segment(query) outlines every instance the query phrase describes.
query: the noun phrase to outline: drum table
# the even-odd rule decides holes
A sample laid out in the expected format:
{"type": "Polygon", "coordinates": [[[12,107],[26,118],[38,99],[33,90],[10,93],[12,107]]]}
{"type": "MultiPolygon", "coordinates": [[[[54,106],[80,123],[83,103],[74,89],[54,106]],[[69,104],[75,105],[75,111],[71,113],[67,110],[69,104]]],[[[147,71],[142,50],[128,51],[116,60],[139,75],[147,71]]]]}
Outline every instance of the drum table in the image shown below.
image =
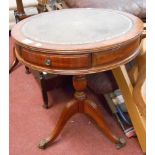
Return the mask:
{"type": "Polygon", "coordinates": [[[86,97],[85,91],[87,84],[86,75],[113,69],[130,61],[138,55],[139,51],[139,47],[141,40],[141,36],[143,29],[143,24],[140,19],[130,14],[113,10],[97,9],[82,9],[67,9],[40,14],[26,19],[18,23],[12,30],[12,34],[15,44],[15,53],[18,60],[28,67],[38,71],[63,75],[73,75],[73,85],[75,89],[74,100],[68,103],[65,107],[53,131],[49,137],[41,141],[38,148],[44,148],[55,140],[70,117],[77,113],[83,113],[89,115],[97,124],[110,140],[116,144],[117,148],[119,148],[125,145],[125,140],[117,137],[110,131],[106,124],[100,111],[95,103],[86,97]]]}

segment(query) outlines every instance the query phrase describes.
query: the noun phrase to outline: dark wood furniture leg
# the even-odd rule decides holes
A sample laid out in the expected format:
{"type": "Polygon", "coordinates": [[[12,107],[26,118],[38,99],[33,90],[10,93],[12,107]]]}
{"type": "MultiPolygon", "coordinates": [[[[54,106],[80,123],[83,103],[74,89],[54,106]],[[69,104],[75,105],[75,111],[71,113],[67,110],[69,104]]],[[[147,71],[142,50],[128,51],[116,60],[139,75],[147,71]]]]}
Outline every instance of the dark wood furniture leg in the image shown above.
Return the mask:
{"type": "MultiPolygon", "coordinates": [[[[9,73],[10,74],[18,64],[19,62],[17,58],[16,59],[15,51],[15,47],[13,47],[13,61],[11,65],[10,64],[9,73]]],[[[26,71],[25,72],[26,74],[30,74],[31,73],[28,67],[26,65],[25,67],[26,71]]]]}
{"type": "Polygon", "coordinates": [[[10,74],[18,64],[19,62],[15,55],[15,47],[13,47],[13,61],[11,65],[10,64],[9,73],[10,74]]]}
{"type": "Polygon", "coordinates": [[[119,138],[114,135],[110,130],[107,125],[104,119],[102,114],[95,103],[87,99],[86,94],[84,91],[86,89],[87,85],[86,77],[84,75],[80,76],[74,76],[73,79],[73,85],[75,89],[75,95],[74,93],[75,99],[67,104],[64,109],[56,125],[56,126],[51,134],[48,138],[44,139],[40,142],[39,147],[40,149],[44,149],[55,140],[60,133],[67,122],[74,114],[79,113],[83,113],[91,117],[97,124],[109,139],[116,144],[116,146],[118,149],[122,147],[126,144],[125,140],[123,138],[119,138]]]}
{"type": "Polygon", "coordinates": [[[23,19],[28,17],[25,13],[23,4],[22,0],[16,0],[17,8],[14,12],[15,16],[16,22],[17,23],[23,19]]]}
{"type": "Polygon", "coordinates": [[[25,67],[25,72],[26,74],[30,74],[31,73],[29,68],[26,66],[25,67]]]}
{"type": "Polygon", "coordinates": [[[40,72],[40,77],[39,77],[41,85],[41,88],[43,100],[44,102],[43,107],[47,109],[49,108],[48,105],[48,95],[46,89],[46,84],[45,80],[46,80],[42,72],[40,72]]]}
{"type": "Polygon", "coordinates": [[[37,9],[39,13],[45,12],[49,12],[48,11],[46,7],[46,5],[40,4],[38,4],[37,9]]]}

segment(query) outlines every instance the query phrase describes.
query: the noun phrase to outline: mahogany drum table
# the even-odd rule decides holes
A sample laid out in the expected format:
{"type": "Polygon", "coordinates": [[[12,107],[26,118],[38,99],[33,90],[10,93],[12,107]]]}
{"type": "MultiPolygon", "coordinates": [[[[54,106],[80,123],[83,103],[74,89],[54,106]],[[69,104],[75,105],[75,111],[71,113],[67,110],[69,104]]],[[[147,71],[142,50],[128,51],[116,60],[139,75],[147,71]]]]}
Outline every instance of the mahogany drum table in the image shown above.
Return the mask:
{"type": "Polygon", "coordinates": [[[107,126],[102,114],[95,103],[86,97],[85,90],[87,85],[86,74],[90,74],[113,69],[130,61],[138,55],[140,42],[143,29],[143,24],[140,19],[130,14],[113,10],[97,9],[63,9],[65,10],[54,11],[33,16],[18,23],[12,30],[12,34],[15,44],[15,53],[18,60],[26,66],[35,70],[43,72],[44,71],[48,73],[66,75],[73,75],[73,85],[75,89],[74,100],[68,103],[65,107],[53,131],[49,137],[41,141],[38,148],[44,148],[55,140],[70,117],[77,113],[82,113],[86,114],[92,118],[111,141],[116,143],[117,149],[125,145],[125,140],[114,135],[107,126]]]}

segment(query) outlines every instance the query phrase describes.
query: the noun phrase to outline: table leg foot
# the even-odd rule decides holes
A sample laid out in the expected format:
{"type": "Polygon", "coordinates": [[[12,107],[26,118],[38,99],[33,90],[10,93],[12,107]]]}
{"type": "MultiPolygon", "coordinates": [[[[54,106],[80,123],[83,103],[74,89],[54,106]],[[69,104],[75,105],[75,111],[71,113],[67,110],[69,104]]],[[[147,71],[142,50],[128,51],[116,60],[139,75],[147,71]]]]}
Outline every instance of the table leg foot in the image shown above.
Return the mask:
{"type": "Polygon", "coordinates": [[[47,88],[46,84],[47,85],[45,76],[42,71],[41,73],[40,71],[39,76],[41,86],[42,96],[44,104],[43,105],[44,108],[47,109],[49,108],[48,99],[48,94],[46,86],[47,88]]]}
{"type": "Polygon", "coordinates": [[[42,140],[41,140],[38,146],[38,148],[43,149],[45,149],[47,145],[50,141],[50,139],[44,139],[42,140]]]}
{"type": "Polygon", "coordinates": [[[49,137],[45,139],[40,142],[39,147],[40,149],[44,149],[48,146],[46,145],[52,144],[52,143],[58,136],[64,127],[67,122],[72,116],[78,112],[78,101],[74,100],[70,102],[65,106],[65,107],[56,125],[56,126],[53,131],[49,137]]]}
{"type": "Polygon", "coordinates": [[[116,146],[120,148],[123,147],[125,144],[125,140],[123,138],[119,138],[112,133],[112,131],[111,131],[103,117],[103,115],[95,103],[89,100],[86,100],[84,103],[84,113],[85,113],[93,119],[101,129],[110,140],[116,144],[118,145],[116,146]]]}
{"type": "Polygon", "coordinates": [[[14,56],[13,60],[14,59],[11,65],[10,64],[9,73],[10,74],[18,64],[19,62],[15,55],[15,47],[13,47],[13,52],[14,56]]]}
{"type": "Polygon", "coordinates": [[[31,73],[29,68],[26,66],[25,67],[25,72],[26,74],[30,74],[31,73]]]}
{"type": "Polygon", "coordinates": [[[119,138],[119,142],[117,143],[116,144],[116,148],[119,149],[120,149],[126,145],[126,142],[124,138],[119,138]]]}
{"type": "Polygon", "coordinates": [[[11,65],[9,69],[9,75],[11,73],[18,64],[19,62],[17,58],[15,58],[11,65]]]}

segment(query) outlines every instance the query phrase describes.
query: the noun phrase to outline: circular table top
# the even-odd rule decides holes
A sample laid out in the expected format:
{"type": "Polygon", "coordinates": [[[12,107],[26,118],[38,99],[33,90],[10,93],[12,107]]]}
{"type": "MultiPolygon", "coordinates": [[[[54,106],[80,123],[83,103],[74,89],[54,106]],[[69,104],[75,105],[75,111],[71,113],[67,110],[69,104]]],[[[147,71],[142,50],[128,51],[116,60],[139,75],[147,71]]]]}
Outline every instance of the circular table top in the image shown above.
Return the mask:
{"type": "Polygon", "coordinates": [[[16,52],[16,56],[19,61],[25,65],[33,69],[40,71],[44,71],[49,73],[66,75],[70,75],[89,74],[103,71],[115,68],[132,60],[139,52],[139,47],[141,39],[141,34],[143,30],[143,22],[138,18],[130,14],[123,12],[113,10],[101,9],[92,9],[80,8],[78,9],[66,9],[57,11],[53,11],[45,13],[40,14],[23,20],[14,26],[12,30],[12,36],[15,41],[16,52]]]}
{"type": "Polygon", "coordinates": [[[23,26],[21,30],[23,34],[25,37],[38,42],[53,44],[74,44],[72,45],[81,44],[85,44],[92,43],[109,40],[120,36],[128,32],[132,28],[133,24],[131,19],[127,17],[117,13],[108,11],[98,10],[87,9],[85,10],[77,9],[79,10],[68,10],[51,13],[48,13],[40,15],[26,22],[23,26]]]}
{"type": "Polygon", "coordinates": [[[89,52],[89,50],[109,48],[117,44],[131,40],[141,34],[143,27],[142,21],[138,18],[130,14],[118,11],[103,9],[89,9],[83,8],[85,9],[79,8],[81,9],[67,9],[45,13],[40,14],[26,19],[20,22],[13,28],[12,33],[13,38],[19,43],[30,47],[44,49],[49,52],[56,50],[62,51],[67,54],[70,53],[75,52],[78,50],[82,51],[83,50],[89,52]]]}

